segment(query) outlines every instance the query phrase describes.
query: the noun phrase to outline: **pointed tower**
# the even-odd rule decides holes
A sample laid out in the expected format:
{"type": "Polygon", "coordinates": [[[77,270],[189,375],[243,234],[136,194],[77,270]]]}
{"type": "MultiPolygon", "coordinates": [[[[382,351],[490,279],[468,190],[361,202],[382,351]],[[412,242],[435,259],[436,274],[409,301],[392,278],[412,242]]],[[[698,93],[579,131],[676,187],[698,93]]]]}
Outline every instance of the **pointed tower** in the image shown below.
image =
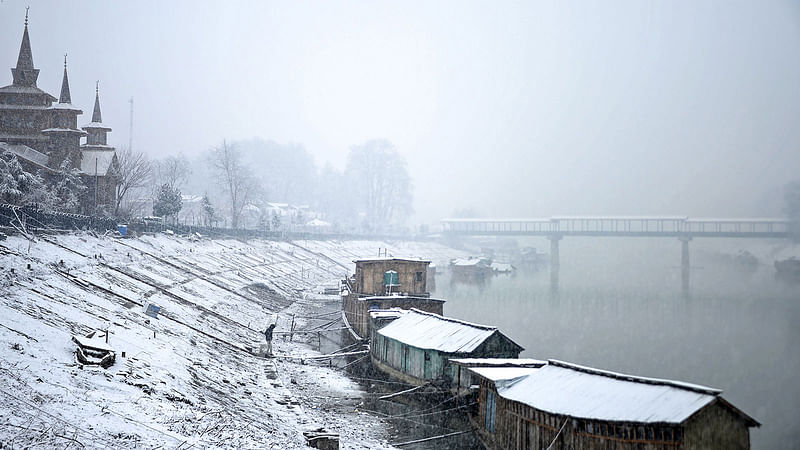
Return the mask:
{"type": "Polygon", "coordinates": [[[16,66],[11,69],[13,80],[11,85],[0,88],[0,142],[4,142],[10,145],[23,145],[38,151],[41,155],[36,156],[37,164],[46,164],[47,155],[49,138],[40,131],[49,127],[51,115],[47,110],[50,105],[58,99],[37,87],[39,70],[34,67],[28,27],[28,15],[26,10],[25,25],[16,66]]]}
{"type": "Polygon", "coordinates": [[[72,105],[68,79],[67,64],[67,55],[64,55],[64,68],[61,91],[59,101],[48,108],[50,115],[49,127],[41,131],[49,138],[48,150],[49,159],[49,166],[54,169],[59,169],[65,159],[69,159],[71,168],[80,167],[80,138],[88,133],[77,128],[77,116],[83,113],[80,109],[72,105]]]}
{"type": "Polygon", "coordinates": [[[34,68],[33,60],[28,30],[28,12],[26,7],[25,26],[16,67],[11,69],[13,78],[13,85],[20,86],[36,87],[37,79],[38,81],[39,70],[34,68]]]}
{"type": "Polygon", "coordinates": [[[114,150],[114,148],[107,145],[107,133],[111,131],[111,128],[106,126],[102,123],[102,117],[99,96],[99,81],[96,86],[96,94],[91,124],[90,123],[82,127],[88,134],[86,143],[82,148],[100,150],[107,149],[114,150]]]}
{"type": "Polygon", "coordinates": [[[86,143],[81,146],[81,170],[85,174],[84,181],[88,189],[87,193],[94,198],[90,201],[85,203],[85,207],[94,205],[95,210],[104,209],[109,212],[113,212],[116,205],[116,198],[117,174],[119,165],[116,155],[115,148],[107,144],[107,135],[112,129],[102,123],[102,117],[99,96],[99,81],[96,85],[96,95],[91,123],[81,127],[88,133],[86,143]]]}

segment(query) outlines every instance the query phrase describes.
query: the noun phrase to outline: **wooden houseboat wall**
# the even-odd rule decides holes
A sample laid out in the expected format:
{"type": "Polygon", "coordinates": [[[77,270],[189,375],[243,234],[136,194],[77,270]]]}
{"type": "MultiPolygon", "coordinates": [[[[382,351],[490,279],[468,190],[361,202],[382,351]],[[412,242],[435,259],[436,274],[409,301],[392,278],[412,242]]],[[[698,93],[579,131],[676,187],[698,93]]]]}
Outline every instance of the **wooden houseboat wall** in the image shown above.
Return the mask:
{"type": "MultiPolygon", "coordinates": [[[[536,401],[521,401],[509,398],[507,386],[516,384],[532,375],[525,375],[516,379],[500,376],[480,376],[477,414],[472,420],[488,449],[529,449],[646,450],[703,449],[750,449],[749,428],[761,425],[720,397],[720,391],[695,385],[621,375],[598,371],[595,376],[616,376],[621,383],[652,385],[666,389],[706,389],[697,392],[695,405],[679,405],[678,410],[694,412],[677,420],[663,420],[672,413],[654,414],[655,420],[612,420],[614,416],[589,418],[549,411],[530,405],[536,401]]],[[[651,401],[649,407],[658,409],[663,405],[667,409],[676,407],[669,394],[661,392],[664,396],[658,401],[651,401]]],[[[551,360],[546,368],[557,366],[564,368],[585,368],[551,360]]],[[[592,403],[591,394],[573,398],[570,402],[592,403]]],[[[576,380],[562,379],[564,389],[576,380]]],[[[560,387],[556,384],[543,388],[557,391],[560,387]]],[[[620,419],[626,415],[624,411],[615,418],[620,419]]],[[[469,369],[479,372],[483,369],[469,369]]]]}

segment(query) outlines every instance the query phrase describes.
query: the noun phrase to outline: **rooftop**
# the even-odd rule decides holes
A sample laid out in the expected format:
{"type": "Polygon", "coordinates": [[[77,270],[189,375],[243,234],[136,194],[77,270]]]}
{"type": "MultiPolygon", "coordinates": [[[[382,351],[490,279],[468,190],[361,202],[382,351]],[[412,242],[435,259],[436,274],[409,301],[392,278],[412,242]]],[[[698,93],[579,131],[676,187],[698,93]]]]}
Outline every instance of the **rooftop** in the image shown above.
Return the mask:
{"type": "MultiPolygon", "coordinates": [[[[668,380],[640,377],[596,369],[555,360],[549,360],[547,365],[521,378],[509,379],[497,383],[498,394],[505,398],[523,403],[541,411],[578,418],[622,422],[679,424],[685,421],[698,411],[715,401],[721,393],[720,390],[698,385],[668,380]]],[[[759,423],[737,410],[753,427],[759,423]]]]}
{"type": "Polygon", "coordinates": [[[430,263],[430,260],[424,260],[420,258],[406,258],[390,256],[382,257],[364,258],[353,260],[354,263],[369,262],[383,262],[390,261],[411,262],[415,262],[430,263]]]}
{"type": "Polygon", "coordinates": [[[492,335],[499,332],[496,327],[476,324],[422,311],[412,308],[408,312],[377,332],[384,336],[418,348],[435,350],[446,353],[470,352],[476,349],[492,335]]]}

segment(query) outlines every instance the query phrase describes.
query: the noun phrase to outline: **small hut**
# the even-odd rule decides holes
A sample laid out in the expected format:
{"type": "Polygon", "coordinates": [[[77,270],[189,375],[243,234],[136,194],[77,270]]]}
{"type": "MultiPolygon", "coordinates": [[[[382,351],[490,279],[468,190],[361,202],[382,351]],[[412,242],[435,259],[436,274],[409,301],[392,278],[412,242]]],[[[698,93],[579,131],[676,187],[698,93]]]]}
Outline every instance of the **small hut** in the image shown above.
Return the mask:
{"type": "Polygon", "coordinates": [[[483,368],[470,369],[480,380],[478,415],[472,418],[487,449],[601,449],[612,448],[620,450],[715,449],[750,449],[749,428],[761,426],[758,422],[722,398],[720,390],[692,384],[620,374],[549,359],[547,365],[526,374],[519,373],[519,368],[496,369],[489,371],[483,368]]]}
{"type": "Polygon", "coordinates": [[[458,375],[458,367],[449,363],[450,358],[517,358],[523,348],[501,333],[496,327],[476,324],[442,316],[412,308],[406,313],[379,329],[373,329],[370,350],[374,366],[395,378],[417,385],[421,385],[434,380],[451,384],[456,382],[458,375]]]}

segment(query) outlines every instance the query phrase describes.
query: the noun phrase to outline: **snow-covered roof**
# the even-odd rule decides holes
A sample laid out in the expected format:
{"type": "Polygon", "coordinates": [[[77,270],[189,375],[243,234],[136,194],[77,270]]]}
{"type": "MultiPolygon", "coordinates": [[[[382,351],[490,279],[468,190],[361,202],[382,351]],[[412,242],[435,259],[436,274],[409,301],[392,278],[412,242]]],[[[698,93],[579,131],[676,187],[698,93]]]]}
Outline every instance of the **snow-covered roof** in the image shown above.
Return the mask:
{"type": "Polygon", "coordinates": [[[54,103],[47,109],[56,110],[66,110],[77,111],[82,114],[82,110],[78,107],[75,106],[70,103],[54,103]]]}
{"type": "Polygon", "coordinates": [[[34,163],[41,166],[46,167],[49,160],[48,156],[22,144],[9,144],[4,142],[0,142],[0,153],[8,151],[14,154],[18,157],[34,163]]]}
{"type": "Polygon", "coordinates": [[[92,331],[89,335],[85,336],[73,336],[73,340],[83,347],[105,351],[115,351],[106,341],[105,332],[92,331]]]}
{"type": "Polygon", "coordinates": [[[81,171],[86,174],[93,175],[105,176],[112,164],[115,152],[91,150],[81,150],[81,171]]]}
{"type": "Polygon", "coordinates": [[[505,398],[523,403],[542,411],[578,418],[641,423],[682,423],[695,413],[715,400],[722,391],[712,388],[668,380],[639,377],[595,369],[550,359],[547,365],[520,379],[497,384],[498,394],[505,398]]]}
{"type": "Polygon", "coordinates": [[[471,367],[540,367],[547,364],[547,361],[529,358],[450,358],[449,362],[459,365],[471,367]]]}
{"type": "Polygon", "coordinates": [[[398,318],[403,315],[408,311],[400,308],[387,308],[389,309],[370,310],[369,315],[374,319],[385,319],[398,318]]]}
{"type": "Polygon", "coordinates": [[[42,130],[43,133],[50,132],[67,132],[84,135],[87,134],[86,132],[81,130],[68,128],[49,128],[42,130]]]}
{"type": "Polygon", "coordinates": [[[372,296],[360,297],[359,300],[367,301],[386,300],[409,299],[418,299],[436,302],[445,302],[445,300],[427,297],[419,295],[410,295],[392,294],[390,295],[384,295],[372,296]]]}
{"type": "Polygon", "coordinates": [[[508,263],[500,262],[493,262],[490,266],[493,270],[501,272],[509,272],[515,270],[515,268],[512,264],[508,263]]]}
{"type": "Polygon", "coordinates": [[[49,97],[53,101],[57,100],[57,98],[46,92],[34,86],[29,86],[13,85],[14,84],[0,88],[0,93],[28,94],[44,95],[49,97]]]}
{"type": "Polygon", "coordinates": [[[314,219],[306,223],[306,226],[315,227],[328,227],[332,226],[330,223],[319,219],[314,219]]]}
{"type": "Polygon", "coordinates": [[[512,380],[527,376],[541,368],[539,367],[470,367],[467,369],[485,378],[494,382],[508,380],[512,380]]]}
{"type": "Polygon", "coordinates": [[[111,128],[107,126],[100,122],[91,122],[81,127],[84,129],[96,129],[111,130],[111,128]]]}
{"type": "Polygon", "coordinates": [[[380,262],[391,261],[414,262],[421,262],[430,263],[430,260],[424,260],[420,258],[406,258],[398,257],[389,256],[385,257],[380,257],[364,258],[353,260],[354,263],[367,262],[380,262]]]}
{"type": "Polygon", "coordinates": [[[488,264],[487,260],[480,258],[459,258],[454,260],[450,263],[455,266],[464,267],[475,266],[483,264],[488,264]]]}
{"type": "Polygon", "coordinates": [[[447,353],[470,352],[478,348],[481,344],[498,331],[496,327],[476,324],[422,311],[412,308],[403,316],[397,319],[377,332],[384,336],[418,348],[435,350],[447,353]]]}

